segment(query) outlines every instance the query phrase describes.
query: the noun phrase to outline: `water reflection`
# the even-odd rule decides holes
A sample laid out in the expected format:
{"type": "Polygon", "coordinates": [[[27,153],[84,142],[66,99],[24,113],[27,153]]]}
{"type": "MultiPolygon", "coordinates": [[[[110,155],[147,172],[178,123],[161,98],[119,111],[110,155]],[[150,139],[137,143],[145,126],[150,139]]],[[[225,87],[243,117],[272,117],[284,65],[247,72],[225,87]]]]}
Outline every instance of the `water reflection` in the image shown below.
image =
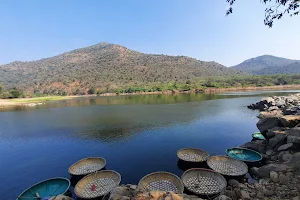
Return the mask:
{"type": "Polygon", "coordinates": [[[247,97],[254,96],[259,96],[263,94],[271,95],[284,95],[287,93],[296,93],[300,90],[287,90],[285,91],[263,91],[241,92],[231,92],[215,94],[216,93],[210,93],[206,94],[202,93],[174,94],[168,94],[130,95],[111,96],[91,97],[79,97],[74,99],[66,100],[61,101],[47,102],[43,104],[34,106],[20,106],[0,107],[0,112],[7,111],[21,111],[39,109],[44,109],[57,108],[77,106],[102,105],[111,105],[142,104],[173,104],[187,102],[196,102],[210,100],[229,98],[247,97]]]}

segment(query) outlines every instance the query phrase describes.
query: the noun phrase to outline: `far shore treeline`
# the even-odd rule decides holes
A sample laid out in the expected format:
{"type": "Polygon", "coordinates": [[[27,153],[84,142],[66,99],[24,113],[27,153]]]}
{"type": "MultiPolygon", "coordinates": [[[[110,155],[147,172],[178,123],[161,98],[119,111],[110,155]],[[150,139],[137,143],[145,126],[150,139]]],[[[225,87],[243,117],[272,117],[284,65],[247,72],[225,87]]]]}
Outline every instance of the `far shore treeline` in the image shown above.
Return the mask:
{"type": "Polygon", "coordinates": [[[171,81],[167,83],[149,83],[145,85],[130,84],[121,86],[117,88],[109,83],[102,86],[86,88],[76,88],[72,90],[64,90],[57,87],[50,88],[44,89],[38,87],[34,88],[20,88],[14,87],[10,88],[6,88],[0,85],[0,98],[2,99],[32,97],[38,97],[54,95],[62,96],[77,95],[89,95],[93,94],[95,95],[99,95],[107,93],[113,93],[117,94],[126,93],[153,92],[191,92],[202,92],[208,88],[214,89],[229,88],[240,87],[238,88],[249,87],[258,87],[273,86],[296,85],[300,84],[300,74],[296,74],[294,75],[274,75],[252,76],[234,76],[230,77],[226,76],[208,77],[191,80],[189,79],[185,81],[181,82],[171,81]]]}

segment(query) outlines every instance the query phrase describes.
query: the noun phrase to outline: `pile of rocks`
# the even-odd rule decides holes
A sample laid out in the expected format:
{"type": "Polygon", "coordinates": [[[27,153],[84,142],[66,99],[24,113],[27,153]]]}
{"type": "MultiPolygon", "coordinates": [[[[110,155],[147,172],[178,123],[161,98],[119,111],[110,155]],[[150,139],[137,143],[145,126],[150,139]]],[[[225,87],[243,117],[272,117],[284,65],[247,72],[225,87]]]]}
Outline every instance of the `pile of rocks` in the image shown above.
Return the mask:
{"type": "Polygon", "coordinates": [[[127,185],[122,185],[115,188],[110,194],[110,195],[104,198],[106,200],[128,200],[132,199],[137,200],[203,200],[200,198],[192,195],[182,194],[177,194],[173,192],[155,191],[148,192],[140,189],[135,185],[131,185],[129,184],[127,185]]]}
{"type": "Polygon", "coordinates": [[[251,109],[258,109],[261,111],[258,117],[259,119],[257,126],[261,133],[265,136],[266,140],[256,140],[247,143],[241,146],[247,148],[260,152],[263,156],[263,162],[261,167],[254,167],[250,169],[251,174],[260,179],[258,183],[252,184],[229,184],[232,190],[229,196],[233,199],[294,199],[292,200],[300,199],[300,115],[300,94],[296,94],[284,97],[271,97],[265,98],[255,104],[248,106],[251,109]]]}

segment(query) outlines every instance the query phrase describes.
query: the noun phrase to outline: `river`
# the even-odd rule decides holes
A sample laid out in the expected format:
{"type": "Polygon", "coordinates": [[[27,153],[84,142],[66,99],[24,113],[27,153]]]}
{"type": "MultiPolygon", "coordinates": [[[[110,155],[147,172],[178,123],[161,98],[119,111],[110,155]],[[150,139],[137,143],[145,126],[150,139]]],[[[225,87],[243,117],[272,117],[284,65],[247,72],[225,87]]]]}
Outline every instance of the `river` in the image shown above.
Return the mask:
{"type": "Polygon", "coordinates": [[[213,155],[225,153],[226,148],[242,144],[251,140],[251,133],[257,131],[256,126],[258,111],[249,110],[246,106],[257,101],[265,96],[278,95],[284,95],[300,91],[273,91],[237,92],[218,94],[188,94],[166,95],[142,95],[84,98],[58,102],[51,102],[33,107],[20,106],[4,110],[0,114],[0,200],[15,199],[23,190],[40,181],[53,177],[64,177],[69,178],[68,167],[73,163],[85,157],[102,157],[106,159],[107,163],[106,169],[116,170],[122,175],[122,183],[137,184],[142,177],[149,173],[157,171],[168,171],[181,176],[184,171],[178,165],[176,153],[179,149],[186,147],[201,148],[213,155]]]}

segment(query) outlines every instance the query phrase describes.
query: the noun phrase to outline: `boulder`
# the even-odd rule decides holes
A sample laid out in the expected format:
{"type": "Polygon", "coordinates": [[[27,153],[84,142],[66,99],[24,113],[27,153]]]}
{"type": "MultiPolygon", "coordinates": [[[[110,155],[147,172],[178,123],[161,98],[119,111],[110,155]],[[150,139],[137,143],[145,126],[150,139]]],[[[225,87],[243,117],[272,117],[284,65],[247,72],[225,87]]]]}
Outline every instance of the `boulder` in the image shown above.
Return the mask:
{"type": "Polygon", "coordinates": [[[217,197],[213,200],[233,200],[231,198],[225,195],[221,195],[217,197]]]}
{"type": "Polygon", "coordinates": [[[264,153],[266,150],[267,144],[266,146],[266,141],[262,140],[257,140],[250,142],[246,143],[243,145],[241,145],[241,147],[251,149],[255,151],[257,151],[261,153],[264,153]]]}
{"type": "Polygon", "coordinates": [[[292,170],[292,166],[285,164],[280,164],[270,163],[272,164],[268,164],[261,167],[256,170],[251,168],[255,175],[260,176],[258,177],[266,178],[264,177],[270,178],[270,173],[271,171],[278,172],[286,172],[290,170],[292,170]]]}
{"type": "Polygon", "coordinates": [[[238,187],[240,183],[236,180],[235,179],[231,179],[228,181],[228,185],[232,187],[238,187]]]}
{"type": "Polygon", "coordinates": [[[278,117],[278,118],[283,116],[283,114],[281,110],[273,110],[271,111],[264,111],[260,112],[260,115],[259,113],[258,118],[263,119],[265,118],[278,117]]]}
{"type": "Polygon", "coordinates": [[[298,153],[291,154],[291,159],[289,163],[294,164],[300,163],[300,152],[296,152],[298,153]]]}
{"type": "Polygon", "coordinates": [[[268,197],[272,196],[273,194],[274,196],[274,192],[271,190],[264,188],[263,189],[263,194],[268,197]]]}
{"type": "MultiPolygon", "coordinates": [[[[289,143],[279,146],[277,150],[280,151],[286,150],[292,147],[293,145],[293,143],[289,143]]],[[[300,139],[300,138],[299,137],[299,139],[300,139]]]]}
{"type": "Polygon", "coordinates": [[[282,184],[287,184],[290,180],[291,179],[287,176],[281,173],[280,175],[279,173],[279,183],[282,184]]]}
{"type": "Polygon", "coordinates": [[[288,127],[294,127],[299,124],[300,124],[300,115],[287,115],[283,116],[280,118],[279,119],[283,126],[288,127]]]}
{"type": "Polygon", "coordinates": [[[278,110],[280,109],[276,106],[272,106],[268,108],[268,111],[273,111],[278,110]]]}
{"type": "Polygon", "coordinates": [[[290,162],[292,159],[292,154],[288,153],[285,153],[282,157],[283,162],[290,162]]]}
{"type": "Polygon", "coordinates": [[[279,176],[277,172],[271,171],[270,173],[270,177],[271,181],[275,182],[276,183],[280,182],[279,181],[279,176]]]}
{"type": "Polygon", "coordinates": [[[244,190],[241,190],[240,193],[241,199],[244,200],[251,200],[251,198],[248,192],[244,190]]]}
{"type": "Polygon", "coordinates": [[[276,145],[280,145],[284,143],[284,140],[286,136],[285,134],[277,134],[269,140],[269,144],[273,149],[276,145]]]}
{"type": "Polygon", "coordinates": [[[260,119],[257,124],[257,128],[261,131],[259,132],[263,132],[267,131],[267,130],[280,125],[281,124],[278,118],[276,117],[272,117],[268,118],[260,119]]]}
{"type": "Polygon", "coordinates": [[[287,136],[287,142],[291,144],[300,144],[300,137],[294,136],[287,136]]]}
{"type": "Polygon", "coordinates": [[[285,101],[282,99],[278,99],[275,104],[277,107],[281,107],[285,105],[285,101]]]}
{"type": "Polygon", "coordinates": [[[290,136],[295,136],[300,137],[300,127],[295,127],[287,130],[285,130],[285,133],[289,135],[290,136]]]}

